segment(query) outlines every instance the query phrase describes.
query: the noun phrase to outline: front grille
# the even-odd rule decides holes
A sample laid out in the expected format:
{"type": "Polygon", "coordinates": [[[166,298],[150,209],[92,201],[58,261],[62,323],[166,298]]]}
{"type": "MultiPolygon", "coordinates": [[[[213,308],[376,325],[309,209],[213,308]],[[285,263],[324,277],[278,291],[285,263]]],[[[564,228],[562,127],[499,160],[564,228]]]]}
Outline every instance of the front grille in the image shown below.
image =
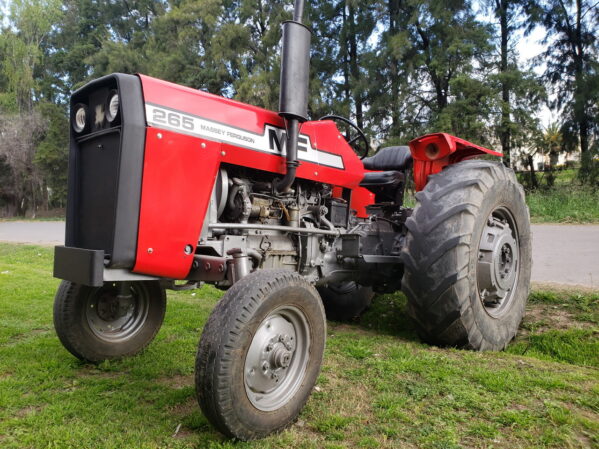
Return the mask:
{"type": "Polygon", "coordinates": [[[79,182],[79,189],[77,227],[75,238],[75,246],[87,249],[104,250],[107,257],[112,254],[118,186],[118,175],[120,155],[120,129],[115,129],[108,132],[103,132],[91,136],[79,143],[79,168],[78,172],[79,182]]]}

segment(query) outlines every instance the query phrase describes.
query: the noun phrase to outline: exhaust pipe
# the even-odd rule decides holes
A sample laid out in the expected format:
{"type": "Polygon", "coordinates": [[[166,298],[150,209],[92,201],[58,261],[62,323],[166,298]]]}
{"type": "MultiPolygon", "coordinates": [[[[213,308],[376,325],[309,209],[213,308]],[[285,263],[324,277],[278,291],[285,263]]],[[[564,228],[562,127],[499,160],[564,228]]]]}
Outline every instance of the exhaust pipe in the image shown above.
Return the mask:
{"type": "Polygon", "coordinates": [[[302,23],[304,7],[304,0],[295,0],[293,20],[283,22],[283,44],[282,51],[279,108],[279,115],[285,119],[287,132],[286,147],[286,173],[284,177],[274,183],[274,187],[277,192],[287,192],[294,181],[296,176],[296,170],[299,164],[297,157],[297,148],[300,124],[307,121],[307,116],[310,46],[311,30],[302,23]]]}

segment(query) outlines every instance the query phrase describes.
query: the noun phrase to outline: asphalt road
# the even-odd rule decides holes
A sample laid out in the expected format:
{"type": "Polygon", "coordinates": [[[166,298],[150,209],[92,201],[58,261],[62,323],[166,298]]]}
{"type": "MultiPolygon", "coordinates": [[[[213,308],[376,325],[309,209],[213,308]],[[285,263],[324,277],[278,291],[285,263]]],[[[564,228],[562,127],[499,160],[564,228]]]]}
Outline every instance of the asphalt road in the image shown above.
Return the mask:
{"type": "MultiPolygon", "coordinates": [[[[599,290],[599,225],[533,225],[533,260],[532,281],[539,283],[578,285],[599,290]]],[[[41,221],[30,222],[9,221],[0,223],[0,241],[41,244],[46,245],[62,244],[64,240],[64,222],[54,221],[45,222],[41,221]]]]}

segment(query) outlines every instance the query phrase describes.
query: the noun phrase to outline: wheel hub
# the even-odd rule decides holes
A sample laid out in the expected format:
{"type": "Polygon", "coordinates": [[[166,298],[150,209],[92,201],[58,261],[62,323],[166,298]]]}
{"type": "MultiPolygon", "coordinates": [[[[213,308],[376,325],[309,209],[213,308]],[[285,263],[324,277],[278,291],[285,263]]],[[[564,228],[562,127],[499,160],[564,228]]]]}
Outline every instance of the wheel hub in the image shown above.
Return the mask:
{"type": "Polygon", "coordinates": [[[105,321],[113,321],[126,315],[132,312],[134,305],[134,301],[132,295],[119,295],[115,296],[110,294],[105,293],[100,296],[97,305],[97,313],[100,318],[105,321]]]}
{"type": "Polygon", "coordinates": [[[250,401],[256,408],[267,411],[277,409],[289,400],[301,382],[306,365],[308,353],[305,346],[309,341],[308,328],[302,313],[293,307],[293,313],[285,309],[270,315],[261,323],[256,332],[246,355],[244,374],[246,392],[250,401]]]}
{"type": "Polygon", "coordinates": [[[485,308],[490,315],[497,316],[506,310],[517,280],[519,259],[519,246],[515,237],[514,226],[509,213],[501,209],[493,212],[489,218],[481,236],[478,254],[477,279],[479,294],[485,308]]]}
{"type": "Polygon", "coordinates": [[[105,285],[87,297],[86,302],[85,313],[90,330],[98,337],[104,340],[115,342],[129,338],[141,328],[146,319],[149,307],[149,299],[145,293],[128,286],[120,286],[116,285],[105,285]]]}

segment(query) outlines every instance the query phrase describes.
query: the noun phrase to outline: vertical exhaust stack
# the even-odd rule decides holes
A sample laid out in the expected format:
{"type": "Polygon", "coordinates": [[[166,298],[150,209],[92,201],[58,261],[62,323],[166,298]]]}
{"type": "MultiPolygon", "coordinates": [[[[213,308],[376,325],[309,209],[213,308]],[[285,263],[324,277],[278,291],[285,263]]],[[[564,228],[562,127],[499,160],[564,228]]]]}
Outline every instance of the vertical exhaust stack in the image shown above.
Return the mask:
{"type": "Polygon", "coordinates": [[[295,0],[293,20],[283,22],[283,41],[281,65],[280,97],[279,104],[279,115],[285,119],[287,131],[286,149],[287,169],[285,176],[274,184],[276,192],[287,192],[295,179],[297,166],[299,165],[297,158],[297,148],[300,124],[307,121],[307,116],[310,46],[311,30],[302,23],[304,0],[295,0]]]}

